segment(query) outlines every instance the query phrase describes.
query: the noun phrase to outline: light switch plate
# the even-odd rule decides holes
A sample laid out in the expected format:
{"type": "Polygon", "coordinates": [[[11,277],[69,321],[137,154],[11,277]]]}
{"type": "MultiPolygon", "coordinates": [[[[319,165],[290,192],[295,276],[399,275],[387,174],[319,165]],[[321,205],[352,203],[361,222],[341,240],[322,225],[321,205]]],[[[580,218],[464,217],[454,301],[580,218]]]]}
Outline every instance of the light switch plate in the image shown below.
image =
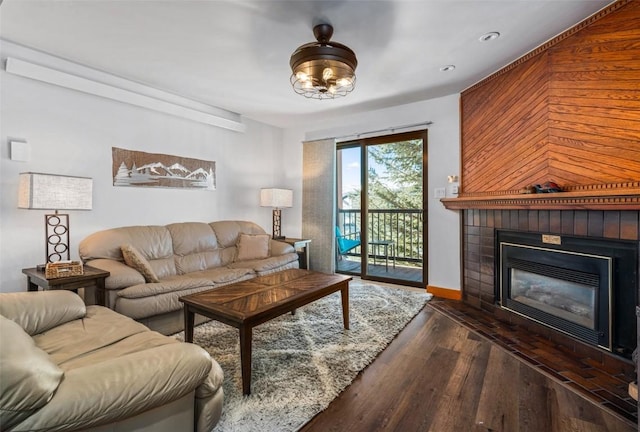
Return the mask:
{"type": "Polygon", "coordinates": [[[445,198],[446,194],[446,190],[443,186],[442,188],[435,188],[434,191],[434,197],[437,198],[445,198]]]}

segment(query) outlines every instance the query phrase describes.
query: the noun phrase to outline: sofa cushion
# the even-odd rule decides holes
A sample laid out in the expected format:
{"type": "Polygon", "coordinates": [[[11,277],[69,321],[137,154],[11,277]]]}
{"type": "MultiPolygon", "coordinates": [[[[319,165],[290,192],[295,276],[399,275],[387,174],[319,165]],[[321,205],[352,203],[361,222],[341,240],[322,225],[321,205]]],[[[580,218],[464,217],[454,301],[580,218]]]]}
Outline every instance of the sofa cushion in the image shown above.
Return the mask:
{"type": "Polygon", "coordinates": [[[134,298],[122,297],[118,297],[115,306],[116,311],[137,320],[141,320],[146,318],[182,310],[182,304],[179,300],[180,297],[214,288],[210,285],[192,288],[179,291],[161,293],[150,297],[140,297],[134,298]]]}
{"type": "Polygon", "coordinates": [[[105,230],[92,234],[81,241],[79,249],[83,261],[103,258],[123,261],[121,246],[127,244],[134,245],[149,262],[157,277],[161,279],[168,276],[176,274],[173,252],[172,239],[167,227],[161,226],[132,226],[105,230]]]}
{"type": "Polygon", "coordinates": [[[266,259],[269,255],[270,236],[266,234],[258,234],[254,235],[246,234],[240,234],[238,239],[236,261],[242,261],[260,259],[266,259]]]}
{"type": "Polygon", "coordinates": [[[236,262],[229,265],[230,268],[249,268],[258,273],[262,273],[271,270],[291,264],[295,264],[297,267],[286,267],[289,268],[297,268],[298,262],[298,255],[295,253],[290,253],[283,255],[270,257],[265,259],[249,260],[236,262]]]}
{"type": "Polygon", "coordinates": [[[172,237],[173,243],[176,268],[178,274],[184,274],[204,270],[210,268],[223,266],[223,249],[219,248],[215,233],[209,224],[197,222],[188,222],[166,225],[172,237]]]}
{"type": "Polygon", "coordinates": [[[219,246],[225,248],[236,246],[240,234],[266,234],[266,232],[258,225],[252,222],[246,221],[217,221],[209,224],[215,233],[219,246]]]}
{"type": "Polygon", "coordinates": [[[107,308],[100,306],[88,306],[86,316],[82,319],[75,320],[59,326],[33,337],[35,344],[49,355],[52,360],[64,370],[70,369],[67,363],[93,355],[93,353],[111,345],[116,344],[133,335],[141,333],[148,332],[148,328],[130,318],[121,315],[107,308]]]}
{"type": "Polygon", "coordinates": [[[61,381],[64,373],[49,357],[44,351],[38,348],[31,337],[15,322],[5,317],[0,315],[0,374],[0,424],[3,430],[9,430],[14,425],[29,417],[32,413],[47,404],[53,396],[61,381]]]}
{"type": "Polygon", "coordinates": [[[209,224],[200,222],[184,222],[180,223],[174,223],[167,226],[172,238],[174,254],[182,256],[200,252],[204,252],[214,250],[218,248],[217,240],[214,232],[209,224]]]}
{"type": "Polygon", "coordinates": [[[81,241],[79,246],[80,256],[85,260],[102,258],[107,259],[122,260],[121,245],[126,244],[134,244],[149,260],[153,259],[166,258],[172,254],[172,250],[171,237],[166,227],[162,226],[130,226],[109,229],[96,232],[88,236],[81,241]]]}
{"type": "Polygon", "coordinates": [[[212,288],[214,283],[210,280],[205,278],[197,277],[195,272],[185,275],[178,275],[167,278],[157,283],[148,283],[136,285],[123,289],[118,292],[118,297],[123,298],[141,298],[152,297],[161,294],[186,290],[195,288],[204,287],[212,288]]]}
{"type": "Polygon", "coordinates": [[[83,300],[76,294],[70,291],[56,290],[52,291],[4,293],[0,305],[0,314],[12,320],[22,327],[27,334],[32,335],[44,332],[59,325],[84,317],[86,310],[83,300]]]}
{"type": "Polygon", "coordinates": [[[270,255],[274,256],[283,255],[289,253],[295,252],[295,248],[291,244],[276,240],[270,239],[270,255]]]}
{"type": "Polygon", "coordinates": [[[205,279],[216,285],[222,284],[226,284],[246,279],[246,276],[253,277],[255,276],[255,272],[249,267],[244,267],[232,268],[224,267],[222,268],[215,268],[189,274],[184,276],[195,278],[205,279]]]}
{"type": "Polygon", "coordinates": [[[97,259],[86,262],[87,265],[110,272],[110,276],[105,279],[105,288],[109,290],[118,289],[138,284],[145,283],[145,278],[136,270],[128,266],[123,262],[107,259],[97,259]]]}

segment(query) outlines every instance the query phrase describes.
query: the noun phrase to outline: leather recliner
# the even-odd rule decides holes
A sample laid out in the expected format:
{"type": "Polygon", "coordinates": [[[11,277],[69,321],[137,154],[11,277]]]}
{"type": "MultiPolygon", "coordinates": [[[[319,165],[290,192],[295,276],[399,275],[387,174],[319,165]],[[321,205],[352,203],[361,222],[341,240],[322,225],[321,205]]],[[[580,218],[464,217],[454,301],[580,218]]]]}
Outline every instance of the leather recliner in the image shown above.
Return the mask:
{"type": "Polygon", "coordinates": [[[57,431],[87,430],[96,432],[115,431],[211,431],[220,418],[223,400],[223,373],[217,362],[202,348],[150,330],[132,319],[100,306],[86,306],[78,295],[69,291],[0,293],[0,430],[13,432],[38,430],[57,431]]]}

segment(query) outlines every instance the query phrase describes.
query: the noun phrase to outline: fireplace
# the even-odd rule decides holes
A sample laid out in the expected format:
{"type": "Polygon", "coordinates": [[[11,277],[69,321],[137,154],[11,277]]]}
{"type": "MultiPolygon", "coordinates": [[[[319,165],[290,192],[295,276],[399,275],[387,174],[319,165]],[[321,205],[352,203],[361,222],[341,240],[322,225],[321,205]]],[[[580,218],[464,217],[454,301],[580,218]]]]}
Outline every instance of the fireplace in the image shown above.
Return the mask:
{"type": "Polygon", "coordinates": [[[638,259],[637,244],[627,241],[497,230],[496,251],[496,296],[500,307],[573,337],[581,341],[629,358],[636,345],[635,324],[635,310],[637,286],[637,267],[638,259]]]}

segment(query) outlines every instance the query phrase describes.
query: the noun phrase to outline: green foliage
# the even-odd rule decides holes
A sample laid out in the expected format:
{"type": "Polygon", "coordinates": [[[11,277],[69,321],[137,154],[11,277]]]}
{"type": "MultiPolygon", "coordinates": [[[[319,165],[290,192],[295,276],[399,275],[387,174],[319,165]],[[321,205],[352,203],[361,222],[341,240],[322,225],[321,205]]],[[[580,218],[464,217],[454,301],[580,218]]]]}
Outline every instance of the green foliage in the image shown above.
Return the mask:
{"type": "MultiPolygon", "coordinates": [[[[368,206],[371,218],[367,224],[369,231],[368,235],[370,240],[383,239],[393,239],[396,243],[396,253],[400,256],[420,260],[422,256],[422,219],[420,210],[423,210],[423,183],[422,162],[423,152],[421,139],[367,146],[368,158],[368,206]],[[403,210],[414,210],[411,212],[403,212],[403,210]],[[383,212],[386,210],[395,210],[392,212],[383,212]]],[[[347,208],[360,209],[361,189],[347,193],[344,199],[347,208]]]]}
{"type": "Polygon", "coordinates": [[[370,160],[376,163],[369,163],[369,209],[422,209],[422,140],[410,140],[389,144],[377,145],[368,147],[368,153],[370,160]],[[376,170],[376,166],[381,167],[376,170]]]}

